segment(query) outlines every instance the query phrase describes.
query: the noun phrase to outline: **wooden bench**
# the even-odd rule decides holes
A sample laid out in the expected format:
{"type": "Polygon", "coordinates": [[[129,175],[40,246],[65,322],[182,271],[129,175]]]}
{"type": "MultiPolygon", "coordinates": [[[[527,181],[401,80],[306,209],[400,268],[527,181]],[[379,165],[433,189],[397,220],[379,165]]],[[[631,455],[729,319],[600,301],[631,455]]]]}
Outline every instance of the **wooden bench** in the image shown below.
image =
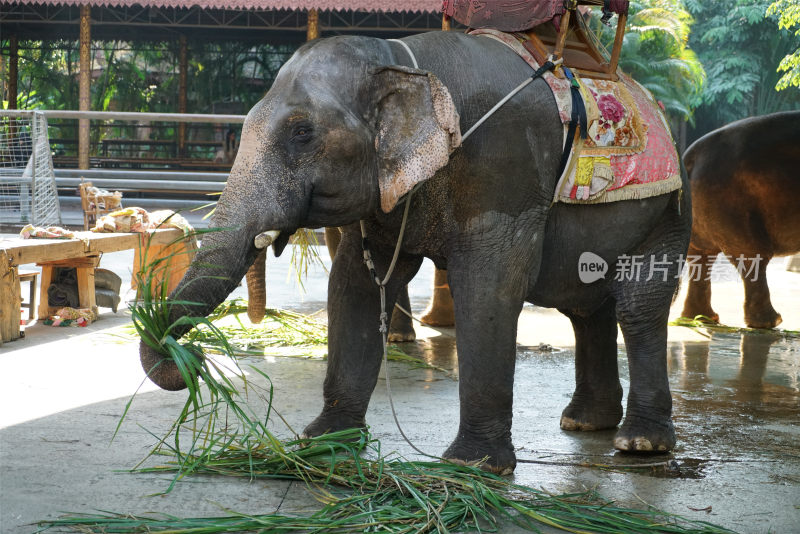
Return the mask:
{"type": "MultiPolygon", "coordinates": [[[[55,267],[70,267],[76,269],[80,307],[97,311],[94,282],[94,272],[102,254],[132,249],[134,253],[133,273],[137,273],[143,264],[150,264],[157,259],[172,256],[169,262],[164,262],[158,272],[153,274],[154,285],[163,281],[171,292],[183,276],[194,254],[194,238],[185,238],[181,230],[171,228],[157,230],[148,234],[128,233],[103,233],[81,232],[73,239],[0,239],[0,342],[12,341],[20,337],[20,284],[19,265],[34,263],[42,267],[40,283],[40,300],[37,317],[44,320],[58,309],[48,305],[47,290],[52,281],[55,267]]],[[[132,287],[136,287],[136,275],[132,279],[132,287]]]]}

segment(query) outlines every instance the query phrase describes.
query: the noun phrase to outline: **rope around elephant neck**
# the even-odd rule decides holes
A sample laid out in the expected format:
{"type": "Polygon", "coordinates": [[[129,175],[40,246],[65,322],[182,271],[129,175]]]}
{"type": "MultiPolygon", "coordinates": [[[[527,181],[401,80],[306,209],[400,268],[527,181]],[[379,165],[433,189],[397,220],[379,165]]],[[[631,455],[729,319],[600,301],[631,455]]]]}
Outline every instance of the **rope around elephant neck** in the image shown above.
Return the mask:
{"type": "Polygon", "coordinates": [[[388,362],[388,315],[386,309],[386,285],[390,279],[397,262],[408,218],[412,195],[416,189],[416,185],[407,195],[405,201],[406,202],[398,238],[390,265],[383,279],[378,276],[370,251],[367,237],[365,221],[361,220],[360,225],[362,241],[363,258],[371,277],[378,287],[380,292],[380,326],[379,330],[382,336],[383,348],[383,362],[386,381],[387,393],[394,422],[404,440],[418,453],[424,456],[438,460],[445,460],[442,458],[422,451],[407,437],[400,424],[393,401],[393,396],[391,391],[390,374],[388,362]]]}

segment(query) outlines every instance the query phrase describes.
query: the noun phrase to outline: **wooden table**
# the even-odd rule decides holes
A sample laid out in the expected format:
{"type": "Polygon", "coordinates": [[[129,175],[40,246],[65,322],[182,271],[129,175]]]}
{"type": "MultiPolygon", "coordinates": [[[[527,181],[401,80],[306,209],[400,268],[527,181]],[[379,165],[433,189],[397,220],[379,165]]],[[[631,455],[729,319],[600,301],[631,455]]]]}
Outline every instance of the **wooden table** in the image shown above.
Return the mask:
{"type": "Polygon", "coordinates": [[[94,272],[102,254],[133,249],[134,257],[132,287],[136,287],[136,274],[159,258],[169,258],[169,261],[162,261],[152,274],[154,286],[163,281],[171,292],[181,279],[193,257],[196,246],[193,237],[186,238],[181,230],[172,228],[156,230],[148,234],[130,233],[107,233],[77,232],[75,239],[0,239],[0,343],[19,338],[20,310],[20,294],[19,265],[34,263],[42,267],[38,319],[44,319],[53,314],[57,308],[49,306],[47,294],[56,267],[71,267],[76,269],[80,307],[97,311],[94,282],[94,272]]]}

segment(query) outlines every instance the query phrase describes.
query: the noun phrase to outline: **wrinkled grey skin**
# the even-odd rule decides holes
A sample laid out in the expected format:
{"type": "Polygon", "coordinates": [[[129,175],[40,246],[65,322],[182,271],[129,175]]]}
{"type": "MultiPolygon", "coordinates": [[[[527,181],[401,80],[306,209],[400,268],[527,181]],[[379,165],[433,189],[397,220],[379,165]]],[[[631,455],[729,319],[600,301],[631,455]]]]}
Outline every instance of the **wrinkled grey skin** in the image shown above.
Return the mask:
{"type": "MultiPolygon", "coordinates": [[[[458,434],[443,456],[470,463],[488,456],[487,469],[510,473],[516,463],[511,434],[517,319],[525,301],[559,309],[572,320],[576,338],[576,389],[560,420],[563,430],[589,430],[615,428],[622,419],[622,390],[617,372],[617,322],[624,332],[631,380],[626,416],[613,442],[622,451],[667,451],[675,444],[666,367],[667,317],[677,283],[678,257],[686,253],[691,225],[688,189],[649,199],[587,206],[551,205],[561,150],[562,128],[549,87],[538,79],[501,109],[450,156],[450,161],[414,194],[401,253],[387,291],[387,311],[427,257],[446,270],[455,303],[459,369],[460,419],[458,434]],[[648,273],[650,257],[671,259],[669,276],[637,281],[615,280],[616,259],[624,254],[645,256],[642,273],[648,273]],[[609,262],[609,275],[586,285],[578,277],[578,257],[589,250],[609,262]]],[[[183,299],[205,303],[192,309],[177,308],[173,314],[207,314],[235,288],[257,255],[253,237],[269,229],[283,232],[274,246],[278,254],[298,227],[345,227],[328,283],[329,357],[321,414],[305,428],[306,436],[365,425],[365,414],[381,363],[381,338],[378,331],[379,293],[363,263],[358,221],[364,219],[378,273],[385,274],[397,239],[404,203],[384,214],[377,184],[386,166],[386,138],[377,143],[378,131],[398,136],[388,149],[403,150],[405,133],[433,114],[418,73],[377,67],[412,64],[399,44],[366,37],[334,37],[305,44],[282,69],[269,93],[249,113],[243,131],[241,146],[216,212],[215,224],[237,229],[208,235],[177,291],[183,299]],[[380,129],[386,119],[395,124],[391,131],[380,129]]],[[[433,32],[403,39],[415,52],[422,70],[432,72],[449,90],[464,131],[531,72],[523,60],[495,40],[452,32],[433,32]]],[[[150,376],[163,388],[184,386],[167,361],[150,376]]],[[[142,344],[142,363],[148,371],[161,357],[142,344]]],[[[534,402],[534,391],[517,402],[534,402]]]]}

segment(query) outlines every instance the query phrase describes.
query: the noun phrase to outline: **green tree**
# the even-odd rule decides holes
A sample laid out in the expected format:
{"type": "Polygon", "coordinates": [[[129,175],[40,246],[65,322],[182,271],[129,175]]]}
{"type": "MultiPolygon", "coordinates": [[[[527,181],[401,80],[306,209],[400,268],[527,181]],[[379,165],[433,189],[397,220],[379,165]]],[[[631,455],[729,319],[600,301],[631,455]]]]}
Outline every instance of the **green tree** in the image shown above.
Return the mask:
{"type": "MultiPolygon", "coordinates": [[[[800,0],[777,0],[767,8],[766,16],[779,15],[779,26],[781,29],[790,30],[796,26],[798,27],[794,32],[794,36],[800,39],[800,0]]],[[[778,72],[784,72],[783,76],[779,79],[776,85],[776,90],[782,90],[791,86],[800,88],[800,43],[796,42],[797,48],[791,53],[783,57],[778,67],[778,72]]]]}
{"type": "Polygon", "coordinates": [[[779,29],[777,17],[773,16],[765,17],[769,4],[769,0],[686,0],[686,4],[695,21],[689,43],[697,53],[706,70],[707,82],[702,95],[702,104],[697,111],[697,130],[695,134],[699,135],[738,119],[783,110],[796,108],[800,102],[798,95],[787,92],[778,93],[774,88],[779,78],[774,66],[789,53],[793,43],[792,37],[788,31],[779,29]]]}

